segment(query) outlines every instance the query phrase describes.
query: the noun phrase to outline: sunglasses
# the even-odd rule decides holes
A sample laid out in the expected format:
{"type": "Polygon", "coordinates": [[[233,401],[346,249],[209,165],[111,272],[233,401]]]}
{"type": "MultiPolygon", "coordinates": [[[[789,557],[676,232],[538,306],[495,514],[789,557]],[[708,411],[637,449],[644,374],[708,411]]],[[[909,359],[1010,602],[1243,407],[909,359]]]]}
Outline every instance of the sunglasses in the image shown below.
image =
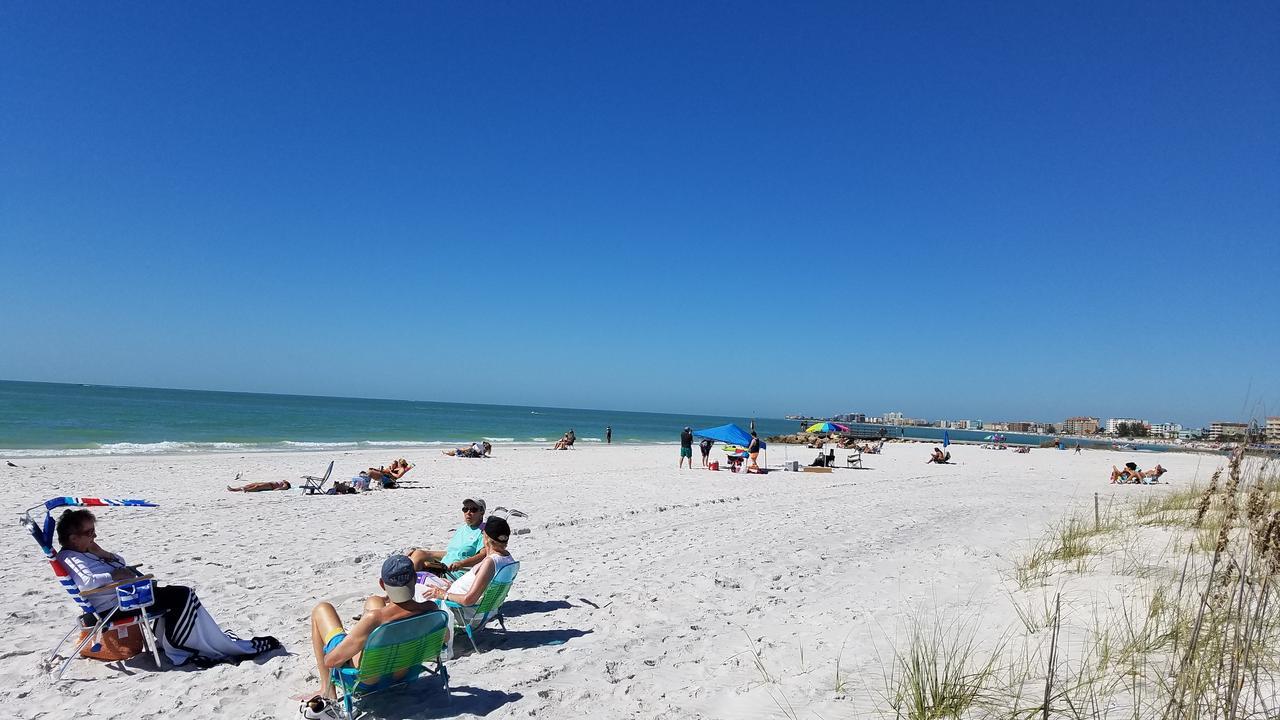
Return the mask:
{"type": "Polygon", "coordinates": [[[465,513],[471,513],[480,512],[480,508],[475,506],[464,506],[461,510],[465,513]]]}

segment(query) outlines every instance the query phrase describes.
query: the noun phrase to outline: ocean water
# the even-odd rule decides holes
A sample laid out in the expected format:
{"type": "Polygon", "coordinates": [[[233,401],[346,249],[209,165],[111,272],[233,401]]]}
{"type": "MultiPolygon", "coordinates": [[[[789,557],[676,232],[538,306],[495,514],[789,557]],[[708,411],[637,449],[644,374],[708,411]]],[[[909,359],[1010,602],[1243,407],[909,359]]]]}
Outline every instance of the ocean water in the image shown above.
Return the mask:
{"type": "MultiPolygon", "coordinates": [[[[380,446],[437,446],[487,439],[492,442],[551,443],[572,427],[581,443],[603,442],[605,426],[613,426],[613,443],[676,442],[685,424],[697,428],[733,422],[747,428],[750,418],[576,409],[160,389],[107,386],[0,381],[0,446],[3,456],[133,454],[218,451],[238,452],[287,449],[327,449],[380,446]]],[[[756,425],[762,436],[796,431],[795,421],[759,418],[756,425]]]]}

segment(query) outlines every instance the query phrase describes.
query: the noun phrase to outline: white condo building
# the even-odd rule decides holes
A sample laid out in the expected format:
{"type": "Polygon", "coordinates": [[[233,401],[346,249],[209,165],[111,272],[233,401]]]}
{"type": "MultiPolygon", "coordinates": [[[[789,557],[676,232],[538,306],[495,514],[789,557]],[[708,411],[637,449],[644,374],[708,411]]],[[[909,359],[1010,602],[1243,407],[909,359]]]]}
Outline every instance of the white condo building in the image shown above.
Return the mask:
{"type": "Polygon", "coordinates": [[[1133,418],[1109,418],[1106,424],[1106,433],[1110,435],[1116,435],[1121,424],[1132,426],[1136,424],[1147,425],[1144,421],[1133,418]]]}

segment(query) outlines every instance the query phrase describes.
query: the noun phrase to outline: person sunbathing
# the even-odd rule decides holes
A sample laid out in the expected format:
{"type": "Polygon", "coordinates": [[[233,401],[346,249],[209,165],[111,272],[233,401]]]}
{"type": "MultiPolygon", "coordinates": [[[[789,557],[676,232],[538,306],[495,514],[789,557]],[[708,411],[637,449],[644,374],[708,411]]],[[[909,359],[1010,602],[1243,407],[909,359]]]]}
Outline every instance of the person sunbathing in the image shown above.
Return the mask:
{"type": "Polygon", "coordinates": [[[930,458],[926,463],[927,464],[933,463],[942,464],[947,464],[950,460],[950,455],[949,451],[945,452],[940,448],[935,448],[930,458]]]}
{"type": "Polygon", "coordinates": [[[482,442],[473,443],[469,446],[459,447],[455,449],[443,450],[442,455],[471,458],[482,458],[491,456],[492,446],[487,440],[482,442]]]}
{"type": "Polygon", "coordinates": [[[1124,484],[1141,482],[1142,474],[1135,462],[1126,462],[1123,468],[1119,468],[1113,466],[1110,478],[1111,484],[1124,484]]]}
{"type": "MultiPolygon", "coordinates": [[[[372,631],[383,624],[437,610],[435,602],[419,602],[414,599],[416,577],[412,561],[404,555],[396,554],[388,557],[382,565],[379,584],[385,592],[384,596],[370,596],[366,601],[360,618],[350,630],[345,629],[338,613],[332,603],[325,601],[318,603],[311,612],[310,624],[313,650],[321,683],[319,698],[330,700],[337,698],[330,671],[350,662],[353,667],[359,667],[360,655],[372,631]]],[[[306,704],[315,712],[327,704],[314,698],[306,704]]],[[[317,718],[326,716],[316,712],[317,718]]]]}
{"type": "Polygon", "coordinates": [[[397,481],[403,477],[408,471],[415,467],[402,458],[394,460],[388,467],[369,468],[367,472],[371,480],[380,481],[384,489],[394,489],[397,485],[397,481]]]}
{"type": "Polygon", "coordinates": [[[247,483],[239,487],[228,486],[227,490],[233,492],[256,492],[282,490],[289,490],[292,486],[287,480],[280,481],[247,483]]]}
{"type": "Polygon", "coordinates": [[[457,580],[426,576],[426,599],[446,601],[466,606],[477,604],[492,580],[502,568],[516,562],[507,549],[511,531],[508,523],[503,517],[490,516],[483,525],[484,557],[457,580]]]}
{"type": "Polygon", "coordinates": [[[456,528],[446,549],[442,551],[437,549],[413,549],[409,555],[417,571],[425,571],[456,577],[480,562],[484,557],[483,531],[484,517],[486,506],[484,500],[468,498],[462,502],[462,523],[456,528]]]}
{"type": "Polygon", "coordinates": [[[573,446],[576,441],[576,436],[574,430],[570,428],[555,445],[553,449],[561,450],[568,449],[573,446]]]}
{"type": "MultiPolygon", "coordinates": [[[[191,661],[201,666],[220,662],[238,662],[280,648],[279,640],[270,636],[254,637],[250,640],[241,640],[221,630],[190,587],[153,583],[154,602],[148,613],[159,620],[156,634],[159,647],[176,667],[191,661]]],[[[136,565],[127,565],[121,555],[104,550],[96,541],[96,518],[88,509],[65,511],[57,520],[56,531],[60,548],[57,558],[68,570],[74,583],[81,593],[141,578],[136,565]]],[[[110,612],[117,607],[116,593],[100,592],[83,595],[97,613],[110,612]]]]}
{"type": "Polygon", "coordinates": [[[1153,469],[1139,473],[1139,479],[1144,484],[1149,484],[1158,483],[1161,476],[1167,472],[1167,470],[1158,464],[1153,469]]]}

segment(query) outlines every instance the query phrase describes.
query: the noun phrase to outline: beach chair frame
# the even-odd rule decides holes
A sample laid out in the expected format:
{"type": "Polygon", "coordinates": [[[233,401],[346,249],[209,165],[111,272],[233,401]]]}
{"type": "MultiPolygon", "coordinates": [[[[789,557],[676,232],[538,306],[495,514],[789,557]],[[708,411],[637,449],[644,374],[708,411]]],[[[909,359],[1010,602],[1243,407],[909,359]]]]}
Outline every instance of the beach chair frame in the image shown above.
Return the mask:
{"type": "Polygon", "coordinates": [[[356,702],[364,697],[411,682],[424,670],[442,679],[446,696],[448,692],[448,671],[444,664],[443,650],[452,640],[451,615],[441,609],[388,623],[374,629],[361,652],[359,667],[345,667],[332,669],[331,676],[336,690],[341,693],[343,709],[347,720],[354,720],[356,702]],[[425,663],[434,661],[435,669],[426,668],[425,663]]]}
{"type": "Polygon", "coordinates": [[[138,499],[126,499],[55,497],[26,510],[20,518],[20,522],[41,548],[60,584],[81,611],[81,615],[46,658],[46,666],[51,668],[57,660],[59,652],[77,630],[89,630],[53,675],[52,682],[57,682],[81,651],[92,641],[95,649],[100,645],[102,633],[137,626],[142,631],[145,647],[151,652],[157,671],[160,667],[159,652],[152,626],[155,619],[147,611],[154,601],[154,585],[149,576],[81,594],[69,571],[57,557],[52,545],[56,524],[51,514],[54,509],[61,507],[157,507],[154,503],[138,499]],[[96,611],[93,606],[84,596],[108,591],[115,592],[116,606],[105,612],[96,611]],[[41,511],[42,518],[37,521],[34,511],[41,511]]]}
{"type": "Polygon", "coordinates": [[[329,479],[332,473],[335,461],[331,461],[328,466],[323,476],[319,477],[306,475],[300,477],[305,481],[301,488],[304,493],[308,495],[319,494],[323,492],[323,488],[329,479]]]}
{"type": "Polygon", "coordinates": [[[520,563],[516,561],[499,569],[492,579],[478,603],[468,606],[445,600],[444,605],[453,615],[455,627],[463,630],[471,643],[475,652],[480,653],[473,634],[482,628],[491,620],[497,620],[502,632],[506,632],[505,624],[501,609],[518,574],[520,563]]]}

